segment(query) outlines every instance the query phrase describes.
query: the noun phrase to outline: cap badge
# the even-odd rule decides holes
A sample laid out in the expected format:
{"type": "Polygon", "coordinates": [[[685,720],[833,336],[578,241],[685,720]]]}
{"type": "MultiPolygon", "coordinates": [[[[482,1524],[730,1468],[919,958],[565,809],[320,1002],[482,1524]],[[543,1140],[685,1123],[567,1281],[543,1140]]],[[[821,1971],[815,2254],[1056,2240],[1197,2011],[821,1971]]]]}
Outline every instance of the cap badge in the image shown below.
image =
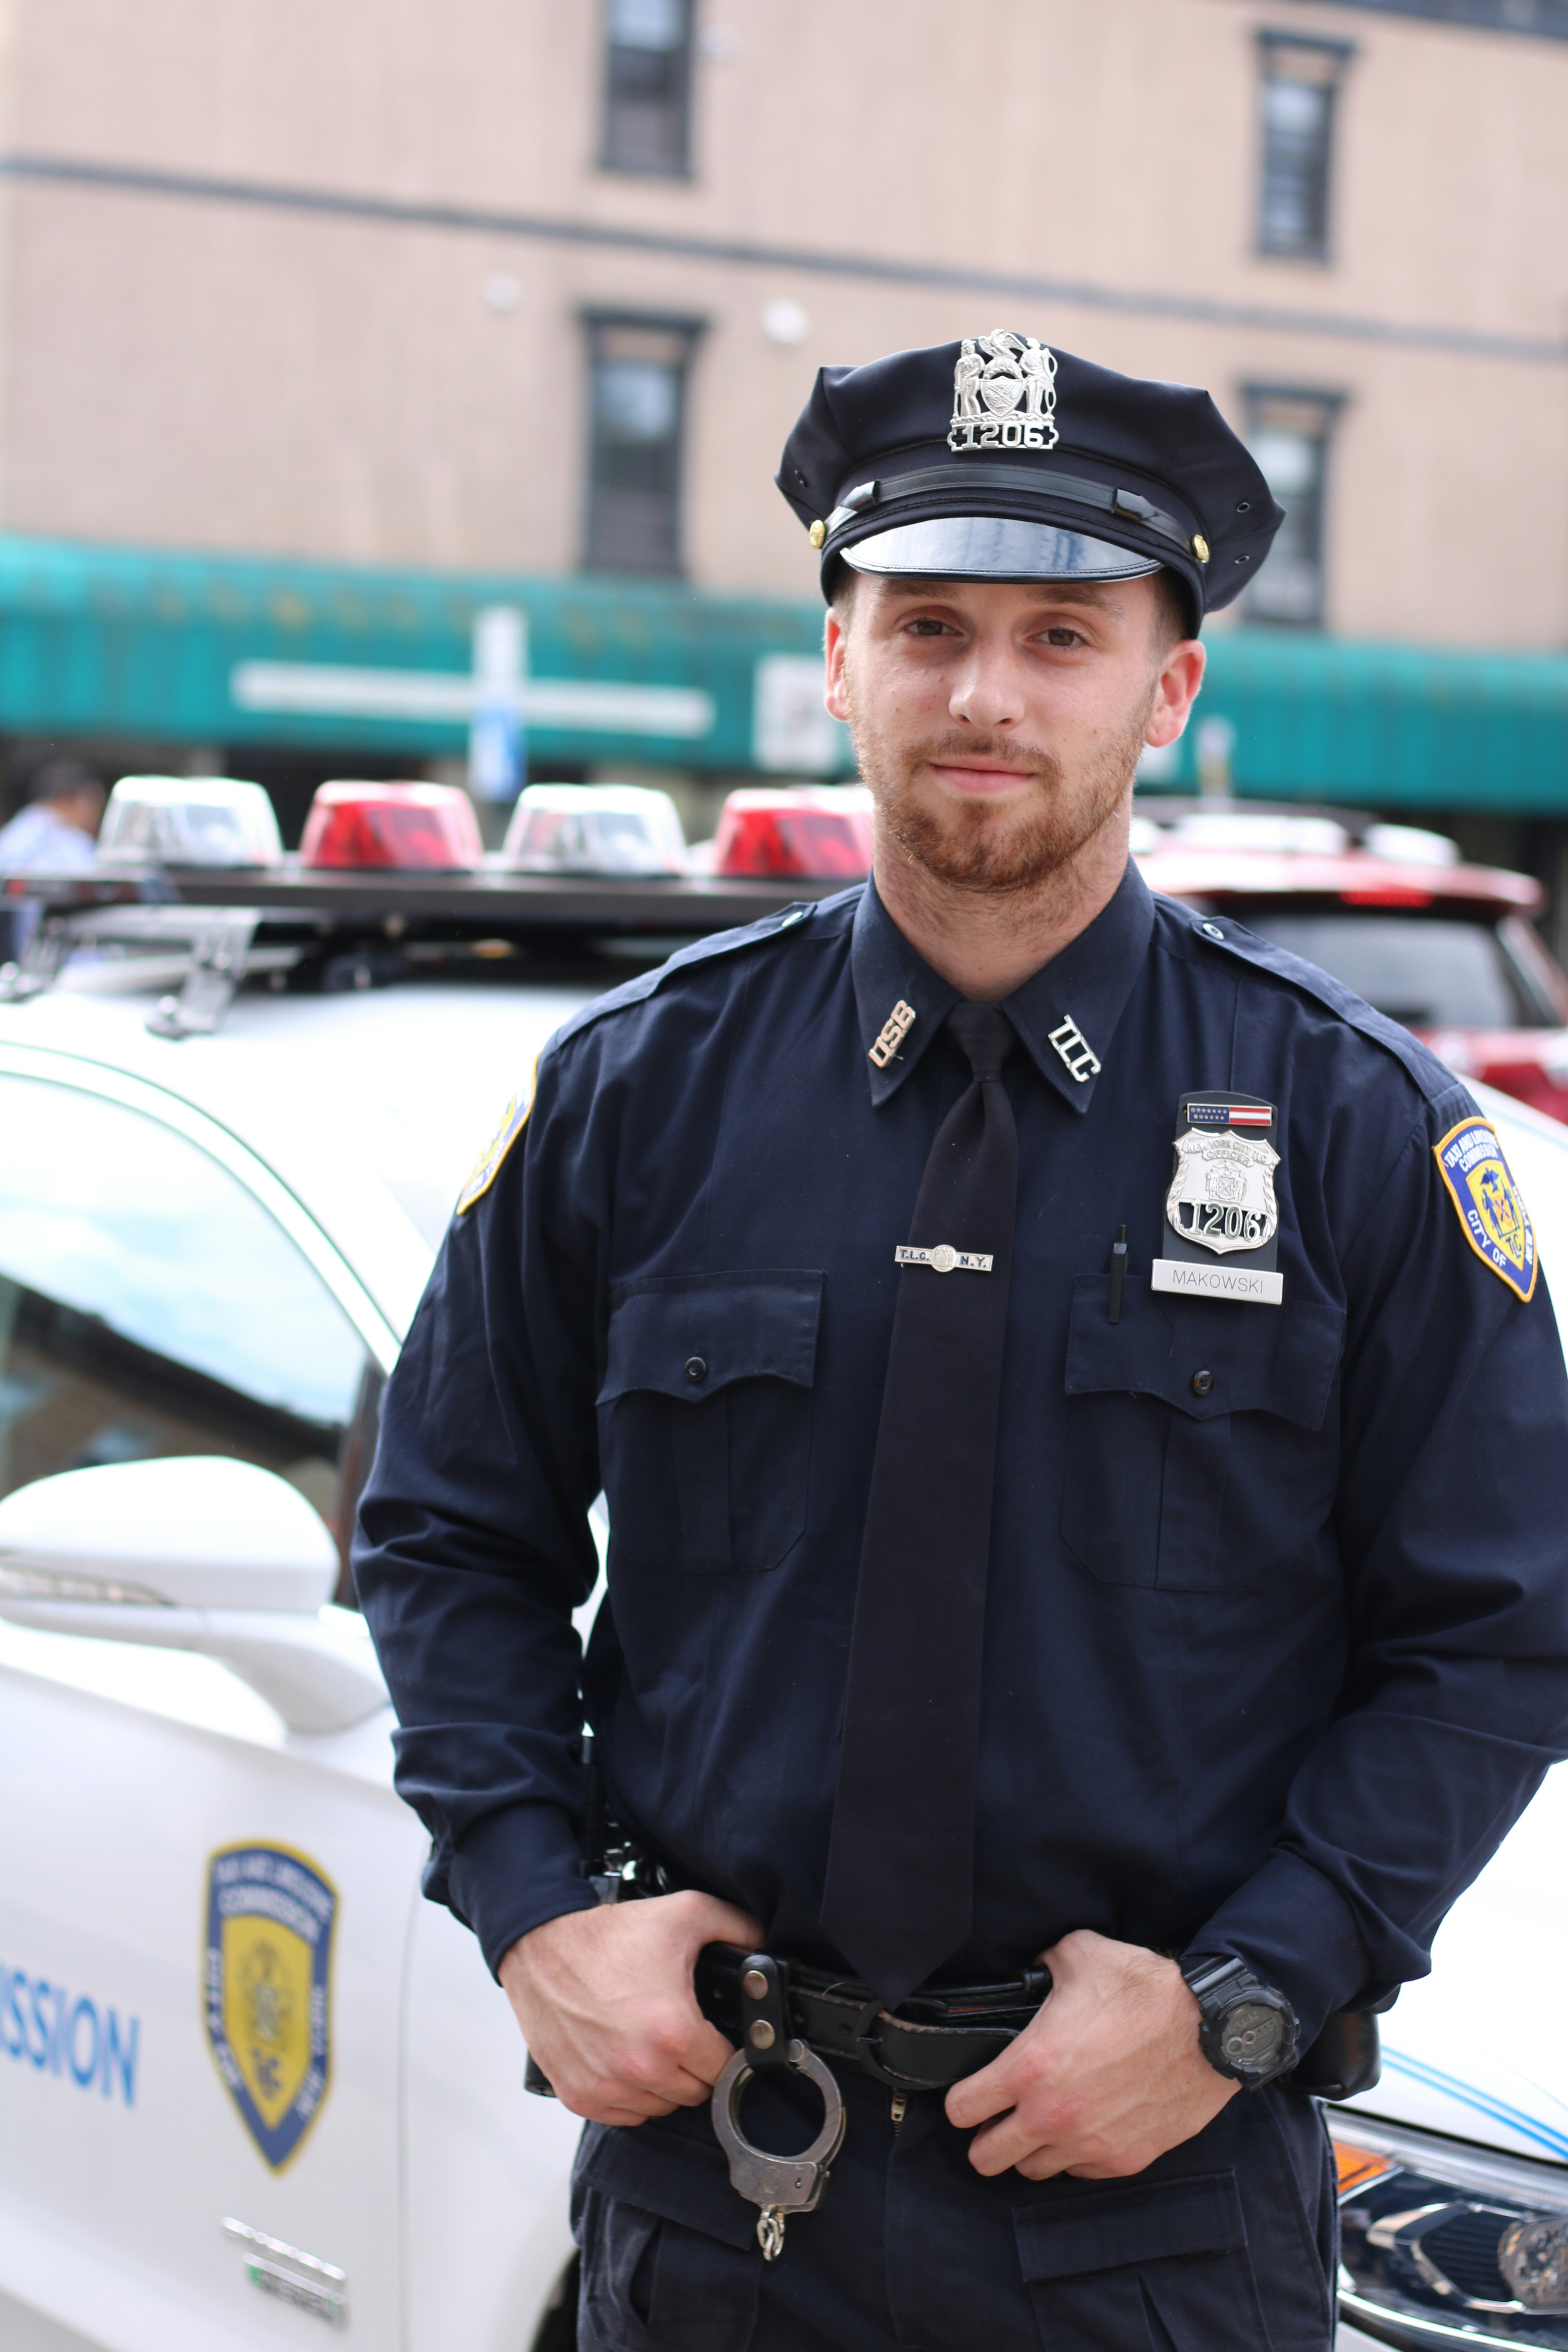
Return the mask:
{"type": "Polygon", "coordinates": [[[947,442],[953,450],[1006,447],[1054,449],[1058,437],[1055,418],[1057,358],[1034,338],[1021,340],[1008,330],[997,330],[980,337],[963,339],[954,370],[953,408],[947,442]]]}

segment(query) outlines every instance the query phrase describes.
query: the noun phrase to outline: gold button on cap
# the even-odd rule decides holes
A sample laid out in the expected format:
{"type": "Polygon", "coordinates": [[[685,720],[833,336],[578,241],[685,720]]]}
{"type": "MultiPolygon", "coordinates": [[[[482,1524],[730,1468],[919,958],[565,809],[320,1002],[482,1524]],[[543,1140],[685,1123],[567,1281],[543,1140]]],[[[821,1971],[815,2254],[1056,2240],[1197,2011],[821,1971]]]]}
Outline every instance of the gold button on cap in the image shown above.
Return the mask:
{"type": "Polygon", "coordinates": [[[1205,538],[1200,533],[1194,533],[1191,541],[1191,550],[1200,563],[1206,564],[1210,558],[1210,549],[1205,538]]]}
{"type": "Polygon", "coordinates": [[[809,543],[815,549],[820,549],[824,543],[826,536],[826,526],[823,520],[818,520],[811,524],[808,533],[809,543]]]}

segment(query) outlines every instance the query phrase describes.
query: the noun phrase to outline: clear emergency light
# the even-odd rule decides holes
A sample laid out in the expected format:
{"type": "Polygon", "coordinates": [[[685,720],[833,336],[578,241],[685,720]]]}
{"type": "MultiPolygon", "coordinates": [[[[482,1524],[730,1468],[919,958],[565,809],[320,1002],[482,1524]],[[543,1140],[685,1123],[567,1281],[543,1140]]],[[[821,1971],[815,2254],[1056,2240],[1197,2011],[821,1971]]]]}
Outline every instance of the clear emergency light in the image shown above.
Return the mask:
{"type": "Polygon", "coordinates": [[[460,788],[427,782],[339,780],[324,782],[315,793],[303,831],[300,855],[302,866],[311,869],[380,869],[466,871],[479,867],[484,852],[473,803],[460,788]]]}
{"type": "Polygon", "coordinates": [[[541,873],[655,876],[679,876],[688,870],[687,846],[679,814],[670,794],[660,790],[626,784],[542,783],[527,787],[519,798],[506,835],[500,863],[512,870],[541,873]]]}
{"type": "Polygon", "coordinates": [[[862,786],[792,788],[745,788],[731,793],[725,801],[715,839],[712,869],[716,876],[857,880],[869,874],[872,862],[871,794],[862,786]]]}
{"type": "Polygon", "coordinates": [[[138,775],[120,778],[110,794],[98,839],[98,860],[108,864],[147,863],[232,869],[276,866],[282,857],[282,845],[270,799],[259,783],[226,778],[138,775]]]}

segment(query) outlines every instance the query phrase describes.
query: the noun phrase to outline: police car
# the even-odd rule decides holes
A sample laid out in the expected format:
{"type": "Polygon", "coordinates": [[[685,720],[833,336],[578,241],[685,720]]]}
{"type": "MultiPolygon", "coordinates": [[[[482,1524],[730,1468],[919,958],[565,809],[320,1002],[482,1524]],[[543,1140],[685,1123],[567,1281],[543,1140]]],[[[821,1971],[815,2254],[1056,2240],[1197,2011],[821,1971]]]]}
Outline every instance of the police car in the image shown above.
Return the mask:
{"type": "MultiPolygon", "coordinates": [[[[384,1382],[463,1179],[548,1035],[573,1007],[672,942],[811,894],[812,885],[330,867],[247,873],[132,865],[60,887],[0,995],[0,1759],[6,1834],[0,1914],[0,2341],[16,2352],[178,2352],[307,2343],[326,2325],[381,2352],[559,2352],[574,2339],[566,2185],[577,2126],[551,2102],[524,2096],[517,2029],[466,1930],[419,1895],[423,1832],[392,1791],[391,1711],[342,1565],[384,1382]]],[[[1334,2118],[1345,2203],[1342,2344],[1568,2344],[1568,2021],[1505,1989],[1553,1980],[1568,1780],[1557,1774],[1441,1933],[1434,1973],[1385,2020],[1383,2080],[1334,2118]]],[[[1487,1097],[1552,1265],[1568,1262],[1568,1132],[1513,1102],[1487,1097]]]]}
{"type": "Polygon", "coordinates": [[[1545,948],[1532,921],[1544,903],[1544,891],[1528,876],[1467,864],[1453,841],[1420,827],[1385,823],[1351,812],[1150,796],[1136,802],[1131,846],[1150,887],[1212,912],[1229,914],[1262,936],[1324,968],[1382,1012],[1419,1034],[1460,1076],[1485,1081],[1560,1119],[1568,1120],[1568,978],[1545,948]]]}

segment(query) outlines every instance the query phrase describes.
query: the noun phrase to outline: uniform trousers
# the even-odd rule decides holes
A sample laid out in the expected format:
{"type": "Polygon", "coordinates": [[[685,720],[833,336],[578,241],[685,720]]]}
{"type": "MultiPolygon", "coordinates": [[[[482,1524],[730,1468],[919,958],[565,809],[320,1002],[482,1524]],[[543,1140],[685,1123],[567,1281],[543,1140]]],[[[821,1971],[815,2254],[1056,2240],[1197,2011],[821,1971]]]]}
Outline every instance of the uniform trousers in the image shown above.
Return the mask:
{"type": "MultiPolygon", "coordinates": [[[[947,2124],[940,2094],[913,2095],[895,2133],[889,2091],[857,2071],[839,2072],[849,2127],[818,2210],[789,2218],[782,2257],[764,2264],[755,2238],[756,2210],[734,2192],[705,2106],[630,2129],[587,2126],[574,2174],[574,2224],[582,2251],[579,2352],[1330,2352],[1338,2221],[1331,2153],[1320,2108],[1304,2095],[1273,2088],[1237,2095],[1205,2131],[1131,2179],[1026,2181],[1016,2172],[984,2179],[967,2162],[970,2136],[947,2124]]],[[[742,2116],[747,2137],[771,2150],[801,2149],[820,2124],[820,2101],[793,2078],[768,2073],[752,2083],[742,2116]]]]}

